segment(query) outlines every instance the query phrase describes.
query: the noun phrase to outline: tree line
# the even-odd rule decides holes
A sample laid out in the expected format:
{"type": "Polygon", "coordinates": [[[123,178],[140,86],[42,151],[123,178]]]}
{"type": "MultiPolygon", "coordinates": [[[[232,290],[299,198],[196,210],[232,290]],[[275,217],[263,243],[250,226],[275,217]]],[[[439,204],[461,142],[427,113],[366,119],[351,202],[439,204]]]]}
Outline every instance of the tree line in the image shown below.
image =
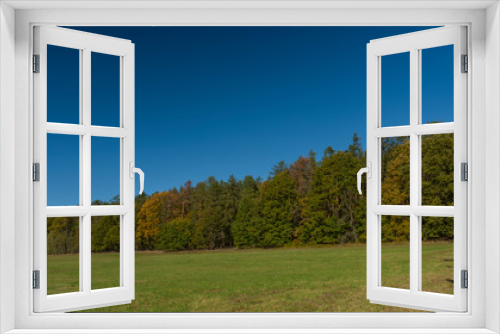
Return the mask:
{"type": "MultiPolygon", "coordinates": [[[[305,245],[366,243],[366,197],[358,194],[356,186],[356,172],[366,165],[366,153],[363,149],[358,136],[354,133],[353,140],[347,150],[337,151],[328,146],[319,160],[314,151],[290,164],[281,161],[274,165],[267,180],[248,176],[238,181],[233,175],[226,180],[217,180],[213,177],[193,185],[189,180],[181,187],[148,195],[137,195],[135,204],[136,250],[161,250],[170,251],[225,248],[264,248],[305,245]]],[[[422,205],[453,205],[453,134],[422,136],[421,144],[422,160],[422,205]]],[[[409,205],[409,139],[404,137],[382,139],[381,180],[382,204],[409,205]]],[[[48,254],[74,253],[78,251],[79,226],[78,218],[48,218],[48,254]]],[[[119,216],[92,217],[92,252],[119,251],[119,216]]],[[[409,242],[409,217],[383,216],[381,220],[382,228],[382,242],[409,242]]],[[[437,240],[449,240],[453,238],[453,218],[422,218],[422,235],[424,241],[437,240]]],[[[97,201],[93,205],[118,204],[119,197],[107,202],[97,201]]]]}

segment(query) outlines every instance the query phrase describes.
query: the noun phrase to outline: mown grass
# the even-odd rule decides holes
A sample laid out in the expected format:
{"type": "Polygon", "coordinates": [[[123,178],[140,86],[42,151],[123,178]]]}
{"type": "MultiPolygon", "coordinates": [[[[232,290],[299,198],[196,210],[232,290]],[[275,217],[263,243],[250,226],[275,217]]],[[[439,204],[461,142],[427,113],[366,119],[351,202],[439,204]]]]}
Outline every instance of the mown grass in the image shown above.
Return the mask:
{"type": "MultiPolygon", "coordinates": [[[[95,309],[90,312],[380,312],[384,311],[393,312],[411,311],[406,309],[372,304],[366,299],[366,246],[313,247],[264,250],[224,250],[163,253],[159,252],[136,252],[136,298],[131,304],[95,309]]],[[[427,291],[453,293],[453,244],[423,244],[423,289],[427,291]]],[[[59,293],[78,290],[78,255],[73,255],[49,256],[48,267],[49,293],[59,293]]],[[[409,249],[407,245],[384,245],[383,255],[383,286],[409,285],[409,249]]],[[[115,253],[92,254],[92,288],[118,286],[119,254],[115,253]]]]}

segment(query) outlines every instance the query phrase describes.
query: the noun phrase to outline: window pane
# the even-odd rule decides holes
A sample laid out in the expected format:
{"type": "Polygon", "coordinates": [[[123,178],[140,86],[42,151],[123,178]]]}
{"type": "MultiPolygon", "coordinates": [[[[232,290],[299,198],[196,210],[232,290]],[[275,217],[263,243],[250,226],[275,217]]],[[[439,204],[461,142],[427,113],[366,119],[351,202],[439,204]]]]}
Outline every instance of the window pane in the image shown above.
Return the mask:
{"type": "Polygon", "coordinates": [[[382,205],[410,205],[410,141],[409,137],[390,137],[381,139],[382,152],[381,177],[381,185],[382,205]]]}
{"type": "Polygon", "coordinates": [[[453,251],[454,223],[454,219],[449,217],[421,217],[422,225],[422,291],[450,294],[453,294],[454,282],[454,256],[453,251]]]}
{"type": "Polygon", "coordinates": [[[120,57],[100,53],[92,52],[91,61],[91,74],[92,78],[91,93],[92,100],[91,104],[92,110],[91,121],[92,125],[120,127],[120,57]]]}
{"type": "Polygon", "coordinates": [[[120,138],[92,137],[91,142],[92,158],[91,162],[92,166],[92,182],[91,187],[92,205],[115,204],[120,204],[120,138]]]}
{"type": "Polygon", "coordinates": [[[383,56],[381,58],[381,115],[383,127],[410,125],[410,52],[403,53],[383,56]]]}
{"type": "Polygon", "coordinates": [[[91,261],[91,289],[98,289],[116,287],[120,287],[120,216],[95,216],[91,218],[91,248],[92,252],[91,261]]]}
{"type": "Polygon", "coordinates": [[[79,252],[79,235],[80,217],[56,217],[54,218],[47,218],[47,294],[56,294],[80,291],[79,286],[79,265],[80,261],[79,252]]]}
{"type": "Polygon", "coordinates": [[[422,124],[430,123],[449,122],[454,122],[454,49],[453,45],[450,45],[421,50],[421,65],[422,113],[422,124]]]}
{"type": "Polygon", "coordinates": [[[399,288],[404,289],[409,289],[410,285],[410,249],[409,245],[410,235],[410,219],[406,216],[381,216],[382,258],[382,280],[381,285],[385,287],[399,288]]]}
{"type": "Polygon", "coordinates": [[[79,85],[80,65],[80,50],[50,45],[47,45],[47,121],[51,122],[79,124],[80,120],[80,104],[79,95],[80,89],[79,85]]]}
{"type": "Polygon", "coordinates": [[[80,205],[80,185],[79,144],[80,146],[79,136],[73,135],[47,134],[47,206],[71,206],[80,205]]]}
{"type": "Polygon", "coordinates": [[[436,135],[428,135],[422,136],[422,205],[447,206],[454,206],[454,134],[438,134],[436,135]]]}

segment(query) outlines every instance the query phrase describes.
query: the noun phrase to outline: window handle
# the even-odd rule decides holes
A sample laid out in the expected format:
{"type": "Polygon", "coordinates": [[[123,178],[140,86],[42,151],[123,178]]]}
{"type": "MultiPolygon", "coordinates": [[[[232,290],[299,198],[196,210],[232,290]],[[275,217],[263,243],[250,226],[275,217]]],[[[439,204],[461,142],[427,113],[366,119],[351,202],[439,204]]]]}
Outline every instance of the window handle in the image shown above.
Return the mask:
{"type": "Polygon", "coordinates": [[[367,173],[367,178],[371,178],[371,162],[367,162],[367,166],[368,167],[362,168],[357,172],[357,187],[359,194],[362,194],[361,185],[361,178],[363,173],[367,173]]]}
{"type": "Polygon", "coordinates": [[[140,190],[139,194],[142,194],[144,189],[144,183],[145,175],[143,171],[139,168],[135,168],[133,162],[130,162],[129,164],[130,178],[133,179],[135,173],[139,174],[140,178],[140,190]]]}

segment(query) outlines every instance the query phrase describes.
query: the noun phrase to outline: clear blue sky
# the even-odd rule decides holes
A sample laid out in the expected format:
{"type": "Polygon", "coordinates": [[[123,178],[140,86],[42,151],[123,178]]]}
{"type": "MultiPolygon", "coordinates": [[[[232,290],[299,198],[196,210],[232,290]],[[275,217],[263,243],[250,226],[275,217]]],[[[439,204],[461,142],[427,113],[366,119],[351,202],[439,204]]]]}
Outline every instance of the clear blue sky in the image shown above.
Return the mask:
{"type": "MultiPolygon", "coordinates": [[[[232,173],[240,180],[246,175],[266,178],[273,164],[281,160],[292,162],[312,149],[321,157],[325,148],[330,145],[336,150],[345,150],[352,140],[355,131],[366,145],[366,44],[371,40],[421,30],[427,27],[80,27],[75,29],[132,40],[136,51],[136,165],[146,173],[146,193],[151,193],[182,185],[188,180],[197,183],[212,175],[225,181],[232,173]]],[[[78,52],[51,46],[48,58],[48,121],[78,123],[78,52]]],[[[453,121],[452,46],[423,51],[423,121],[453,121]]],[[[78,137],[49,134],[48,205],[72,205],[78,203],[78,137]]],[[[409,58],[407,54],[385,56],[382,61],[383,126],[407,124],[409,119],[409,58]]],[[[118,126],[118,58],[94,53],[92,57],[92,117],[94,125],[118,126]]],[[[92,199],[109,200],[119,192],[118,170],[119,148],[118,139],[96,138],[92,145],[92,199]]]]}

